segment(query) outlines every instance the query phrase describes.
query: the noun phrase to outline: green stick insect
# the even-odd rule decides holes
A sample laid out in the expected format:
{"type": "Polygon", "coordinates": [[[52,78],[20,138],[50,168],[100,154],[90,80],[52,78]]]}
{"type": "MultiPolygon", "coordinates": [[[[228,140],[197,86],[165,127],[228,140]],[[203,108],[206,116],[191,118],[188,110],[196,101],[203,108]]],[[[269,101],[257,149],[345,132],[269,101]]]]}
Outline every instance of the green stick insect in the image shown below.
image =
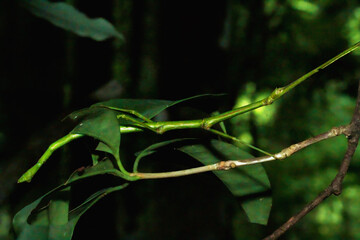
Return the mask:
{"type": "MultiPolygon", "coordinates": [[[[244,142],[239,139],[212,128],[215,124],[220,124],[229,119],[264,106],[270,105],[275,101],[304,81],[318,72],[324,69],[346,55],[354,51],[360,47],[360,41],[339,54],[286,86],[277,88],[267,97],[259,101],[213,116],[206,118],[193,120],[179,121],[156,121],[150,120],[163,110],[173,105],[191,98],[181,100],[173,102],[162,100],[119,100],[124,107],[119,107],[112,104],[116,100],[106,103],[95,104],[86,110],[89,116],[84,122],[79,123],[70,133],[51,144],[35,165],[28,170],[19,178],[18,182],[30,182],[33,177],[36,173],[52,154],[56,150],[76,139],[86,136],[90,136],[96,138],[101,141],[107,150],[113,154],[115,158],[120,171],[119,175],[125,179],[131,181],[140,179],[145,177],[140,173],[129,173],[123,166],[120,160],[118,151],[119,151],[120,134],[131,133],[148,130],[157,134],[162,134],[168,131],[184,129],[192,129],[196,128],[205,130],[221,137],[234,141],[239,142],[264,154],[276,159],[272,154],[244,142]],[[102,132],[111,131],[111,137],[102,132]],[[106,129],[102,129],[98,124],[103,124],[106,129]],[[97,130],[92,129],[95,125],[97,130]],[[126,105],[130,106],[128,109],[126,105]]],[[[73,119],[79,117],[75,113],[73,119]]]]}

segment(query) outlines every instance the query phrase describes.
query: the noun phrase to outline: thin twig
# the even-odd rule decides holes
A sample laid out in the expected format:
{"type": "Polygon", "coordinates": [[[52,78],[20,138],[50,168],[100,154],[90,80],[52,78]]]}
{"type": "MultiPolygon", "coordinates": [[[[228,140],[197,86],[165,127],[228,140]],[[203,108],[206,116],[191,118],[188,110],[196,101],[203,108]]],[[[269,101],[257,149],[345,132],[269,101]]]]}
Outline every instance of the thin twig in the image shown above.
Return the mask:
{"type": "Polygon", "coordinates": [[[232,160],[222,161],[218,163],[205,166],[199,167],[176,171],[155,173],[143,173],[139,172],[135,173],[131,173],[130,176],[138,177],[141,179],[146,179],[167,178],[178,177],[201,173],[206,172],[218,170],[229,170],[233,168],[256,164],[277,160],[281,160],[289,157],[293,154],[307,147],[320,141],[324,140],[344,134],[347,136],[348,134],[348,127],[344,126],[338,126],[340,127],[335,127],[330,130],[326,132],[298,143],[292,145],[273,155],[246,159],[236,160],[232,160]]]}
{"type": "Polygon", "coordinates": [[[354,112],[351,122],[348,126],[343,129],[345,134],[348,138],[347,145],[348,143],[347,149],[342,161],[338,172],[334,179],[328,187],[322,192],[311,202],[304,207],[300,212],[293,216],[286,222],[272,233],[272,234],[263,239],[265,240],[271,240],[279,238],[283,234],[293,226],[303,217],[320,204],[327,198],[332,195],[340,195],[342,191],[342,185],[344,178],[346,175],[352,158],[356,150],[360,136],[360,81],[359,86],[356,106],[354,112]]]}

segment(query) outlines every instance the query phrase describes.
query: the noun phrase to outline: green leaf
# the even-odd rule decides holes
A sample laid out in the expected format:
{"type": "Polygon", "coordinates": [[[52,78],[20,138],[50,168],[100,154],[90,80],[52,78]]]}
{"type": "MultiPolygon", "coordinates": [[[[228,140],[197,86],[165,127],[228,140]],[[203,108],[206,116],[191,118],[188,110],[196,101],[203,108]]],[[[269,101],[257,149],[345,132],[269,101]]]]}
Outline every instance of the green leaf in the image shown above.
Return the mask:
{"type": "MultiPolygon", "coordinates": [[[[120,130],[118,125],[118,121],[115,113],[111,110],[103,108],[90,108],[82,111],[71,114],[70,117],[74,119],[79,118],[80,120],[79,124],[70,132],[76,134],[81,134],[89,136],[99,140],[107,146],[106,151],[112,153],[116,159],[119,159],[120,137],[120,130]]],[[[105,150],[105,146],[103,148],[99,150],[105,150]]]]}
{"type": "Polygon", "coordinates": [[[123,109],[134,110],[147,118],[153,118],[161,112],[170,107],[180,103],[186,101],[201,97],[210,96],[219,96],[212,94],[203,94],[175,101],[162,100],[150,99],[115,99],[103,102],[98,103],[91,106],[94,107],[105,106],[119,109],[123,109]]]}
{"type": "MultiPolygon", "coordinates": [[[[56,220],[52,218],[61,215],[63,208],[56,211],[53,205],[55,206],[63,202],[65,206],[69,206],[68,202],[61,199],[62,193],[68,190],[59,191],[61,187],[57,187],[21,210],[14,216],[13,223],[14,229],[18,240],[26,240],[35,239],[39,240],[56,239],[71,239],[72,232],[70,233],[62,227],[67,225],[67,222],[63,224],[59,225],[56,224],[56,220]],[[52,200],[48,202],[48,206],[43,209],[39,206],[42,200],[51,195],[52,193],[53,195],[52,200]],[[51,235],[58,231],[64,230],[62,238],[51,235]],[[58,194],[54,194],[57,191],[58,191],[58,194]],[[51,214],[49,213],[51,208],[51,214]]],[[[67,219],[67,212],[65,213],[63,212],[67,219]]],[[[63,216],[60,218],[64,219],[65,217],[63,216]]]]}
{"type": "Polygon", "coordinates": [[[82,214],[84,213],[92,206],[98,201],[102,198],[111,193],[117,191],[121,190],[127,186],[128,186],[128,183],[114,187],[106,188],[101,190],[97,192],[91,196],[83,203],[77,207],[71,210],[70,214],[69,215],[69,220],[70,222],[74,222],[75,225],[77,221],[78,221],[82,214]]]}
{"type": "Polygon", "coordinates": [[[264,195],[266,196],[260,196],[257,198],[252,198],[246,199],[242,201],[241,205],[249,219],[250,219],[250,222],[265,225],[267,224],[272,204],[272,198],[269,196],[264,195]]]}
{"type": "MultiPolygon", "coordinates": [[[[251,165],[225,171],[214,171],[214,173],[227,187],[232,193],[234,195],[238,197],[245,197],[248,199],[242,202],[241,204],[251,223],[267,224],[267,220],[270,213],[272,202],[270,197],[265,194],[270,190],[270,183],[263,167],[259,165],[251,165]]],[[[205,165],[215,164],[221,161],[227,160],[244,159],[253,157],[248,153],[247,153],[233,145],[217,140],[212,140],[209,145],[199,144],[181,147],[179,150],[193,157],[205,165]]]]}
{"type": "Polygon", "coordinates": [[[110,159],[103,160],[105,161],[100,161],[97,165],[75,171],[65,183],[55,188],[40,198],[25,207],[16,214],[13,220],[14,229],[20,240],[28,240],[37,239],[41,240],[46,239],[70,239],[74,228],[81,215],[105,194],[114,191],[122,189],[124,185],[114,188],[105,189],[97,193],[75,209],[69,212],[69,198],[68,191],[71,184],[80,180],[102,174],[109,174],[122,177],[122,173],[116,169],[110,159]],[[40,208],[40,203],[42,207],[45,203],[46,208],[40,208]]]}
{"type": "Polygon", "coordinates": [[[106,20],[102,18],[90,19],[84,14],[80,12],[70,5],[63,2],[51,2],[44,0],[21,0],[21,3],[31,12],[35,15],[46,20],[59,27],[72,32],[80,36],[84,37],[88,37],[93,39],[97,41],[102,41],[112,37],[115,37],[124,41],[123,35],[116,30],[111,23],[106,20]]]}
{"type": "Polygon", "coordinates": [[[69,196],[70,186],[62,190],[63,185],[56,188],[49,192],[32,203],[25,207],[16,214],[13,221],[14,230],[18,237],[17,240],[69,240],[71,239],[76,225],[81,216],[93,205],[102,198],[108,194],[122,189],[128,185],[126,184],[118,186],[102,189],[91,196],[78,206],[69,211],[69,203],[70,201],[69,196]]]}
{"type": "Polygon", "coordinates": [[[107,147],[109,146],[103,143],[104,142],[99,142],[99,143],[96,148],[95,150],[98,151],[100,151],[108,153],[113,154],[113,150],[112,152],[111,148],[107,147]]]}
{"type": "Polygon", "coordinates": [[[100,156],[97,154],[91,154],[92,161],[92,165],[94,166],[98,164],[100,156]]]}

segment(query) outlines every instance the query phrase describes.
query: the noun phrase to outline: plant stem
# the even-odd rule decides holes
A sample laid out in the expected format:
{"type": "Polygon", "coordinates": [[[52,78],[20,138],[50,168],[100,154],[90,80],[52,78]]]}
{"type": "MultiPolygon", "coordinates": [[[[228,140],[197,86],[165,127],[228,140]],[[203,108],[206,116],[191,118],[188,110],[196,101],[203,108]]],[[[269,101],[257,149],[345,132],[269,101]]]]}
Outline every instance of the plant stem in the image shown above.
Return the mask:
{"type": "Polygon", "coordinates": [[[285,159],[289,157],[293,154],[307,147],[320,141],[324,140],[344,134],[347,136],[349,135],[349,130],[350,126],[345,126],[335,127],[330,130],[326,132],[298,143],[292,145],[273,155],[246,159],[236,160],[232,160],[222,161],[218,163],[194,168],[176,171],[165,172],[155,173],[143,173],[139,172],[135,173],[130,173],[130,176],[135,176],[141,179],[147,179],[168,178],[185,176],[195,174],[212,171],[221,170],[229,170],[238,167],[256,164],[277,160],[285,159]]]}
{"type": "Polygon", "coordinates": [[[318,206],[327,198],[333,195],[337,196],[341,194],[343,185],[343,181],[348,171],[349,166],[357,148],[360,136],[360,83],[359,81],[358,93],[357,98],[356,105],[352,119],[349,125],[337,129],[335,128],[332,129],[329,134],[334,134],[332,135],[340,134],[341,132],[345,134],[348,140],[348,146],[343,158],[339,169],[337,174],[329,186],[322,191],[315,199],[308,204],[299,212],[288,219],[285,223],[264,239],[265,240],[270,240],[277,239],[287,231],[305,216],[318,206]]]}
{"type": "Polygon", "coordinates": [[[154,179],[167,178],[178,177],[196,174],[204,172],[215,171],[213,170],[218,170],[218,164],[211,164],[213,165],[208,165],[195,168],[188,169],[176,171],[167,172],[153,173],[143,173],[139,172],[135,173],[131,173],[130,176],[138,177],[141,179],[154,179]]]}

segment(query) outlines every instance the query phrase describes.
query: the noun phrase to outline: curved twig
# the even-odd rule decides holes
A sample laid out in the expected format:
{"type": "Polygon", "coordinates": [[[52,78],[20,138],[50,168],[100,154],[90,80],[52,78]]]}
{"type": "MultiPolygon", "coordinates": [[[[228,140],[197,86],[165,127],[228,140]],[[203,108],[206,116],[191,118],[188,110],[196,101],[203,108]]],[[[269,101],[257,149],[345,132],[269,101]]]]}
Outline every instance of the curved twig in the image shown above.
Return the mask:
{"type": "Polygon", "coordinates": [[[131,173],[130,176],[135,176],[141,179],[146,179],[167,178],[178,177],[201,173],[206,172],[218,170],[229,170],[233,168],[256,164],[277,160],[285,159],[289,157],[293,154],[311,145],[324,140],[344,134],[348,138],[350,125],[346,126],[334,127],[330,130],[326,132],[298,143],[292,145],[273,155],[246,159],[236,160],[232,160],[222,161],[218,163],[199,167],[176,171],[155,173],[140,173],[142,172],[131,173]]]}
{"type": "Polygon", "coordinates": [[[356,150],[360,136],[360,81],[359,86],[357,100],[356,105],[352,119],[349,125],[345,128],[344,132],[348,139],[347,144],[348,144],[346,152],[343,158],[338,172],[334,179],[328,187],[316,197],[313,201],[308,204],[298,213],[293,216],[286,222],[272,233],[272,234],[263,239],[265,240],[271,240],[279,238],[283,234],[293,226],[303,217],[320,204],[327,198],[332,195],[340,195],[342,191],[342,186],[343,180],[346,175],[352,158],[356,150]]]}

